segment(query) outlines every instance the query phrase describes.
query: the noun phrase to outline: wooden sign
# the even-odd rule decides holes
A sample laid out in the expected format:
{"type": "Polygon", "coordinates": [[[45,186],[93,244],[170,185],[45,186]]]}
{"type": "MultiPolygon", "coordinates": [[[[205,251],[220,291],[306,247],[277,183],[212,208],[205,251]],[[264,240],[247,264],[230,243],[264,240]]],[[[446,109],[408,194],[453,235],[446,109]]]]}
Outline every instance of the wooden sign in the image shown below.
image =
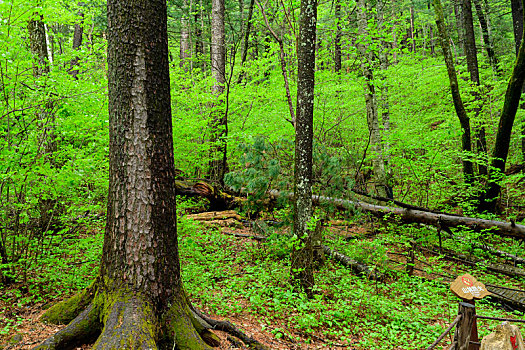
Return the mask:
{"type": "Polygon", "coordinates": [[[457,277],[451,285],[451,291],[457,296],[465,300],[480,299],[484,298],[486,296],[491,295],[491,293],[487,291],[485,285],[478,281],[472,276],[468,274],[464,274],[464,275],[457,277]]]}

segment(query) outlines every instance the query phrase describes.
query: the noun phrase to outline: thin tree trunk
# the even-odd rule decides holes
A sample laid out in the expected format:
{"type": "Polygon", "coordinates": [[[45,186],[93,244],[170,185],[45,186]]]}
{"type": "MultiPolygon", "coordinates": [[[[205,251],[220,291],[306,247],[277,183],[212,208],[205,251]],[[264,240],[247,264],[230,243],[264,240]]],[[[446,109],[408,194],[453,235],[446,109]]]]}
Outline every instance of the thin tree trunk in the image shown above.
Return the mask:
{"type": "MultiPolygon", "coordinates": [[[[247,57],[249,46],[249,39],[251,31],[252,25],[253,10],[254,8],[255,0],[250,0],[249,10],[248,15],[243,43],[244,44],[241,59],[241,67],[243,67],[247,59],[247,57]]],[[[240,84],[244,78],[245,74],[244,70],[242,70],[239,76],[237,83],[240,84]]]]}
{"type": "MultiPolygon", "coordinates": [[[[384,182],[386,197],[393,199],[393,189],[391,185],[392,181],[390,181],[392,174],[390,170],[390,145],[388,141],[388,138],[390,134],[390,116],[389,93],[389,88],[386,82],[386,72],[389,66],[388,57],[386,50],[387,43],[383,40],[381,40],[381,45],[379,53],[380,69],[380,77],[381,82],[380,95],[380,106],[382,119],[383,133],[381,140],[382,142],[382,158],[384,162],[385,172],[385,182],[384,182]]],[[[384,14],[383,10],[386,5],[384,0],[378,0],[377,11],[377,17],[378,27],[381,32],[384,32],[384,14]]]]}
{"type": "MultiPolygon", "coordinates": [[[[501,114],[492,157],[491,168],[485,196],[480,204],[481,209],[494,213],[496,210],[496,201],[500,191],[500,186],[499,181],[504,172],[509,149],[512,130],[517,110],[519,106],[519,101],[522,94],[522,90],[525,79],[525,46],[522,40],[512,75],[508,84],[503,107],[501,114]]],[[[525,0],[522,0],[522,6],[525,6],[525,0]]]]}
{"type": "MultiPolygon", "coordinates": [[[[72,45],[73,50],[79,50],[82,44],[83,39],[84,27],[83,28],[84,20],[84,13],[79,11],[78,15],[80,18],[80,23],[76,23],[74,27],[73,46],[72,45]]],[[[78,79],[79,70],[78,67],[80,58],[77,56],[71,60],[69,73],[74,79],[78,79]]]]}
{"type": "Polygon", "coordinates": [[[312,289],[315,283],[313,273],[314,246],[321,246],[321,237],[314,237],[315,231],[315,223],[312,223],[312,175],[313,127],[314,95],[315,73],[315,57],[317,0],[301,0],[300,26],[298,60],[297,119],[295,138],[294,225],[294,235],[298,241],[293,245],[291,259],[291,275],[294,282],[299,284],[310,298],[313,294],[312,289]]]}
{"type": "Polygon", "coordinates": [[[372,68],[373,64],[373,53],[369,51],[368,47],[369,35],[367,21],[367,10],[365,0],[359,0],[356,7],[358,22],[358,28],[359,40],[357,45],[361,58],[361,70],[365,80],[364,88],[368,128],[372,153],[372,161],[374,172],[375,184],[376,182],[375,190],[380,197],[387,197],[387,189],[385,165],[382,148],[382,140],[378,112],[377,101],[374,82],[374,76],[372,68]]]}
{"type": "Polygon", "coordinates": [[[458,51],[460,52],[459,55],[464,55],[464,43],[463,20],[463,15],[462,11],[461,2],[463,0],[453,0],[454,6],[454,12],[456,21],[456,25],[458,38],[457,44],[456,46],[458,51]]]}
{"type": "Polygon", "coordinates": [[[465,153],[462,158],[464,178],[467,183],[471,183],[473,176],[473,163],[467,159],[472,150],[471,144],[470,121],[463,104],[460,93],[457,77],[451,52],[449,43],[450,39],[444,23],[444,18],[442,5],[440,0],[432,0],[436,15],[436,23],[438,28],[440,45],[441,45],[448,73],[452,96],[456,112],[463,132],[462,139],[462,151],[465,153]]]}
{"type": "Polygon", "coordinates": [[[267,28],[271,35],[274,39],[279,45],[280,50],[280,54],[281,72],[283,77],[286,94],[291,119],[286,119],[294,126],[292,127],[296,128],[296,121],[291,94],[289,86],[288,77],[288,73],[286,65],[285,52],[284,44],[282,38],[278,36],[275,32],[271,27],[269,22],[264,8],[259,1],[255,0],[260,9],[264,19],[267,28]]]}
{"type": "MultiPolygon", "coordinates": [[[[477,16],[479,20],[482,31],[485,49],[489,58],[490,63],[494,73],[499,77],[502,73],[499,67],[499,63],[494,51],[494,47],[493,40],[490,34],[487,18],[483,10],[480,0],[473,0],[476,10],[477,16]]],[[[519,43],[515,51],[517,52],[519,45],[519,43]]]]}
{"type": "Polygon", "coordinates": [[[188,0],[183,0],[183,5],[182,7],[183,13],[180,20],[181,26],[180,47],[179,60],[180,58],[179,66],[186,72],[190,71],[192,68],[191,41],[190,43],[190,28],[189,11],[188,0]]]}
{"type": "Polygon", "coordinates": [[[194,20],[195,22],[195,56],[198,67],[204,70],[206,66],[204,58],[205,54],[204,49],[204,40],[203,36],[204,28],[204,24],[203,9],[202,0],[199,0],[199,10],[195,12],[194,20]]]}
{"type": "MultiPolygon", "coordinates": [[[[523,34],[523,18],[524,18],[523,14],[524,10],[522,5],[521,0],[512,0],[511,3],[513,23],[514,35],[516,51],[516,54],[518,54],[523,34]]],[[[522,158],[525,163],[525,120],[522,120],[521,125],[521,146],[522,158]]],[[[525,103],[523,103],[519,106],[522,110],[525,109],[525,103]]],[[[525,93],[525,84],[522,88],[522,93],[525,93]]]]}
{"type": "Polygon", "coordinates": [[[410,28],[411,48],[411,52],[416,53],[416,43],[415,39],[416,35],[415,30],[415,13],[414,8],[411,4],[410,9],[410,28]]]}
{"type": "Polygon", "coordinates": [[[224,17],[225,13],[224,0],[212,0],[212,19],[211,42],[211,71],[214,78],[214,84],[212,89],[218,100],[213,108],[211,126],[211,142],[210,163],[208,175],[210,179],[222,185],[224,182],[224,176],[227,170],[227,144],[226,139],[228,131],[227,126],[227,117],[223,107],[224,103],[222,96],[225,90],[225,65],[226,61],[225,40],[225,30],[224,17]]]}
{"type": "Polygon", "coordinates": [[[342,22],[341,13],[341,0],[335,0],[335,9],[336,25],[336,29],[334,55],[334,68],[335,72],[340,73],[342,66],[342,62],[341,41],[342,35],[341,20],[342,22]]]}
{"type": "MultiPolygon", "coordinates": [[[[485,133],[485,128],[479,120],[479,116],[481,111],[481,97],[478,90],[480,83],[476,44],[474,30],[471,0],[462,0],[462,8],[464,24],[465,43],[465,51],[468,70],[470,74],[470,79],[474,86],[472,93],[474,100],[475,107],[473,108],[475,124],[478,124],[474,127],[476,142],[477,154],[482,155],[482,159],[485,159],[487,149],[485,133]]],[[[487,175],[487,168],[486,164],[480,163],[478,166],[480,175],[487,175]]]]}

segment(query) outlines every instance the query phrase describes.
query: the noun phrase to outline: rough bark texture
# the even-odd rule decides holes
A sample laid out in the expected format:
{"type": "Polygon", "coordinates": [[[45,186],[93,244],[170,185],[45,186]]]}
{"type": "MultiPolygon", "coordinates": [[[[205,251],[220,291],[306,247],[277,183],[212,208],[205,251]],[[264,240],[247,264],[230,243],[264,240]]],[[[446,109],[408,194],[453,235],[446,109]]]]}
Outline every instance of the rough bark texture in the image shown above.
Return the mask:
{"type": "MultiPolygon", "coordinates": [[[[440,45],[441,45],[448,73],[452,96],[456,112],[463,132],[462,139],[462,151],[468,154],[472,151],[471,146],[470,121],[465,109],[461,97],[456,73],[449,43],[450,39],[445,25],[442,5],[440,0],[432,0],[436,16],[436,23],[438,28],[440,45]]],[[[471,182],[473,175],[473,166],[472,162],[464,158],[462,162],[463,164],[463,171],[466,182],[471,182]]]]}
{"type": "Polygon", "coordinates": [[[373,52],[368,49],[368,44],[371,40],[368,30],[367,11],[365,0],[358,0],[356,12],[357,11],[359,39],[357,45],[361,58],[361,70],[365,80],[364,88],[366,108],[367,120],[370,142],[370,147],[372,151],[372,162],[374,173],[375,187],[375,191],[380,197],[385,197],[389,196],[386,178],[385,162],[383,157],[382,142],[382,138],[378,113],[378,108],[374,82],[374,74],[372,68],[374,64],[373,52]]]}
{"type": "Polygon", "coordinates": [[[225,41],[225,21],[224,23],[225,9],[224,0],[212,0],[211,49],[211,71],[215,81],[212,88],[213,92],[218,98],[217,103],[212,107],[211,134],[211,140],[210,161],[208,175],[211,180],[222,185],[224,180],[224,176],[227,170],[226,166],[227,156],[227,146],[226,139],[228,131],[227,128],[227,117],[223,108],[224,102],[221,97],[225,90],[225,64],[226,60],[225,41]]]}
{"type": "MultiPolygon", "coordinates": [[[[492,169],[489,173],[489,181],[487,185],[485,196],[480,203],[480,209],[484,211],[495,212],[496,208],[496,200],[500,192],[500,188],[499,181],[505,170],[505,165],[509,149],[512,130],[522,91],[523,84],[525,80],[525,47],[522,40],[512,75],[508,84],[503,107],[502,109],[491,162],[492,169]]],[[[525,2],[525,0],[522,0],[522,7],[525,2]]]]}
{"type": "Polygon", "coordinates": [[[312,234],[314,230],[311,223],[312,215],[312,160],[314,93],[315,71],[315,54],[317,7],[316,0],[301,0],[300,29],[299,40],[298,63],[297,112],[296,134],[295,139],[295,177],[294,187],[295,191],[294,202],[294,233],[298,240],[292,249],[291,266],[292,279],[301,285],[302,289],[311,295],[314,284],[313,267],[313,246],[322,244],[312,241],[312,234]]]}
{"type": "Polygon", "coordinates": [[[93,285],[75,297],[48,310],[44,318],[48,320],[71,323],[36,349],[65,349],[96,339],[93,349],[152,349],[175,346],[179,349],[209,349],[202,337],[207,332],[190,311],[188,302],[182,287],[177,241],[174,173],[167,40],[167,19],[166,2],[162,0],[139,0],[127,1],[109,0],[108,5],[108,62],[110,133],[110,165],[107,221],[100,273],[93,285]]]}

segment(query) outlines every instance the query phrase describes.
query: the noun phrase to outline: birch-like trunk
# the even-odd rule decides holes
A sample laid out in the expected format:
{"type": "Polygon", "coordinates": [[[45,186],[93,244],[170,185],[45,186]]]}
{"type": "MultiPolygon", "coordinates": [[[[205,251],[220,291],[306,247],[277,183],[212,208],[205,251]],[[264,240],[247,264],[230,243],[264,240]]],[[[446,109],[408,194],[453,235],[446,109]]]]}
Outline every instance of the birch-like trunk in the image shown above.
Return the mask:
{"type": "Polygon", "coordinates": [[[315,237],[315,225],[312,221],[312,171],[314,91],[315,75],[315,56],[317,5],[317,0],[301,0],[300,31],[299,37],[297,103],[295,143],[294,214],[294,234],[297,240],[292,249],[291,262],[291,272],[292,280],[299,284],[308,295],[312,297],[312,289],[314,285],[313,267],[314,259],[313,246],[321,246],[321,237],[315,237]]]}

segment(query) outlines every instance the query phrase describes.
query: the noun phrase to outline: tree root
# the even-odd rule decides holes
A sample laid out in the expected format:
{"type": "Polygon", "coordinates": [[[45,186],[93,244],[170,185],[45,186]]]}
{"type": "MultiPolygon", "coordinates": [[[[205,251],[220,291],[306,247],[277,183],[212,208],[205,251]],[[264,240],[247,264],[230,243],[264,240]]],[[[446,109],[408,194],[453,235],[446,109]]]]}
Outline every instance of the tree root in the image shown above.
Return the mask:
{"type": "Polygon", "coordinates": [[[206,327],[202,327],[191,312],[184,293],[173,300],[166,310],[157,311],[146,296],[122,288],[118,289],[104,288],[101,283],[96,283],[72,298],[60,303],[52,308],[43,316],[44,320],[64,320],[55,316],[57,312],[64,311],[69,315],[83,303],[87,292],[92,293],[91,302],[64,328],[35,348],[35,350],[63,350],[72,349],[82,344],[95,342],[93,349],[138,349],[159,349],[204,350],[211,349],[210,345],[218,346],[218,337],[214,336],[206,327]]]}
{"type": "Polygon", "coordinates": [[[255,339],[248,336],[228,321],[223,321],[215,320],[205,315],[201,312],[195,309],[192,310],[204,321],[208,324],[214,329],[218,330],[223,331],[239,339],[245,343],[249,348],[257,350],[268,350],[268,348],[264,345],[255,339]]]}

